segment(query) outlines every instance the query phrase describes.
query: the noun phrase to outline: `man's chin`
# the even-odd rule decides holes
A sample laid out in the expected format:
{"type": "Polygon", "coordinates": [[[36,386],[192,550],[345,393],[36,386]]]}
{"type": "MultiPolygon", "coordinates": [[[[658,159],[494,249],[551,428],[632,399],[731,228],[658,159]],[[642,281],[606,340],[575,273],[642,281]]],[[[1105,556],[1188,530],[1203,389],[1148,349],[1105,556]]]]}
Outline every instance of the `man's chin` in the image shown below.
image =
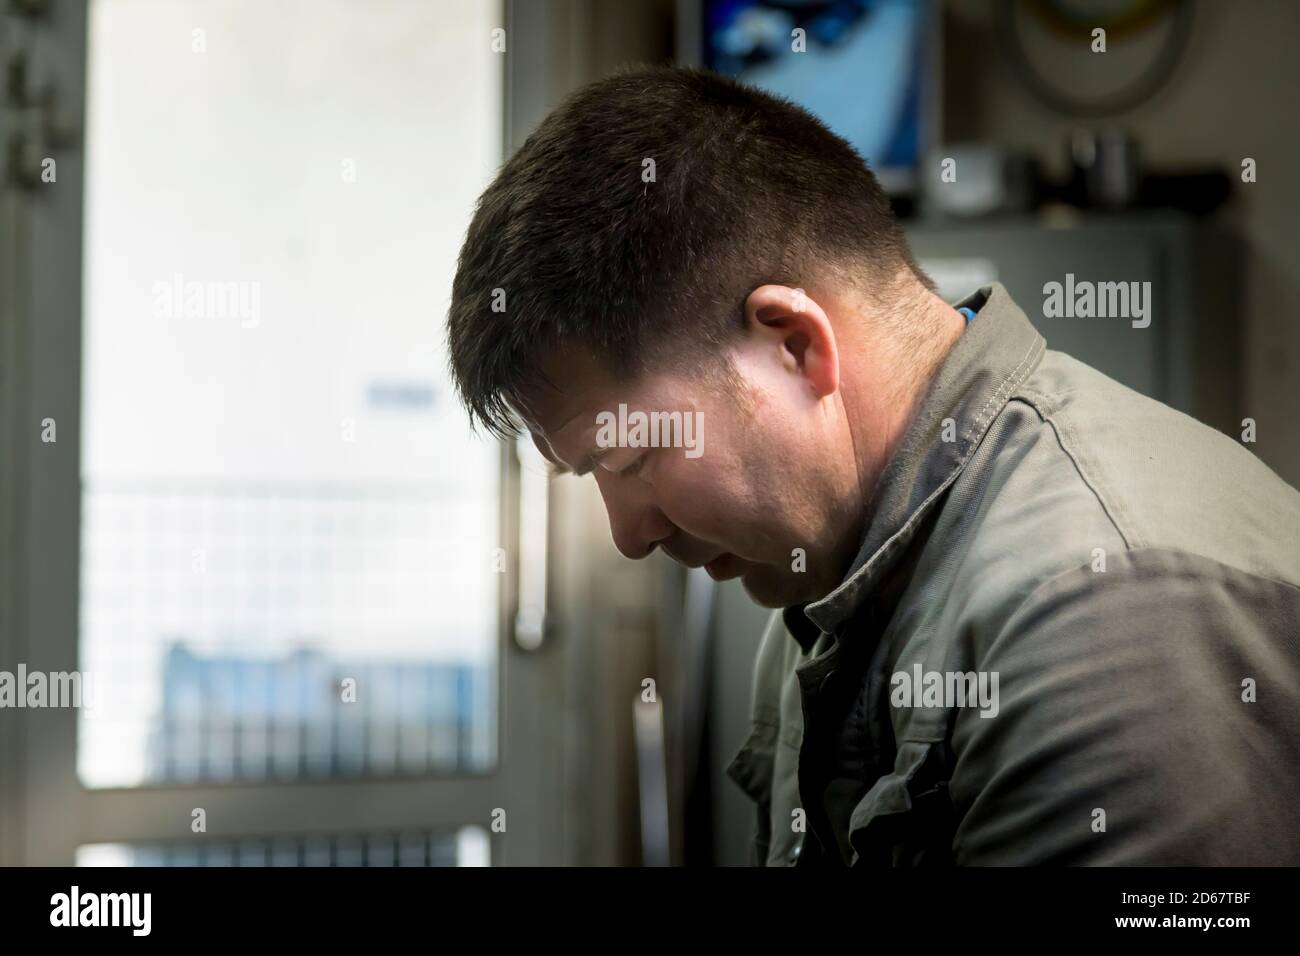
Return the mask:
{"type": "Polygon", "coordinates": [[[763,565],[753,565],[741,575],[741,584],[748,597],[762,608],[779,609],[793,605],[807,603],[816,599],[809,596],[809,582],[801,576],[795,579],[789,574],[782,574],[780,569],[763,565]]]}

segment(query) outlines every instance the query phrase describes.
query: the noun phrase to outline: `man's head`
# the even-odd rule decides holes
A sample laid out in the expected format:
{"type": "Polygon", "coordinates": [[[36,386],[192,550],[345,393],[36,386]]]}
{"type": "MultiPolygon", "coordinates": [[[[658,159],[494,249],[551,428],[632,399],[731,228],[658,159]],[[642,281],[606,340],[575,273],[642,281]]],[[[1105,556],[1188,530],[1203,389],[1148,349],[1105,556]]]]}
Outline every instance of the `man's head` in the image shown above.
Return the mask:
{"type": "Polygon", "coordinates": [[[452,373],[472,421],[503,437],[526,425],[538,447],[560,470],[593,471],[606,505],[616,546],[628,557],[642,558],[658,547],[688,566],[707,564],[715,578],[740,576],[750,596],[770,608],[815,600],[838,584],[859,543],[872,493],[918,394],[962,324],[916,266],[877,182],[853,148],[800,107],[705,71],[653,68],[621,73],[580,90],[545,119],[482,195],[461,253],[448,321],[452,373]],[[680,447],[645,447],[654,438],[602,428],[624,406],[624,421],[672,411],[703,426],[702,454],[680,447]]]}

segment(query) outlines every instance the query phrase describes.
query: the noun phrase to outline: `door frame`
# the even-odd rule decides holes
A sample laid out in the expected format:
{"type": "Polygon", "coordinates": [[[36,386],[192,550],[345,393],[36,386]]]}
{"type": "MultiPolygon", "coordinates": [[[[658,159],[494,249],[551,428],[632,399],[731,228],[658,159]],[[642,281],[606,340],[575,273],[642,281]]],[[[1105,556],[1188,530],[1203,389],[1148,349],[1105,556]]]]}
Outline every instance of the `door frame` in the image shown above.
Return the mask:
{"type": "MultiPolygon", "coordinates": [[[[207,839],[311,835],[480,825],[490,832],[493,865],[538,865],[565,862],[564,660],[559,626],[537,650],[524,651],[510,637],[519,566],[508,560],[498,609],[498,766],[488,774],[311,782],[159,786],[87,790],[76,774],[77,712],[70,709],[0,710],[0,865],[71,865],[80,844],[125,842],[185,842],[193,807],[207,810],[207,839]],[[492,832],[493,810],[507,809],[505,833],[492,832]]],[[[80,580],[83,166],[80,145],[57,152],[58,183],[22,190],[6,182],[0,192],[0,398],[6,411],[0,437],[0,670],[24,661],[29,671],[75,671],[78,665],[80,580]],[[40,421],[55,419],[57,441],[42,442],[40,421]]],[[[41,63],[57,89],[64,119],[84,130],[88,5],[82,0],[53,0],[31,24],[41,46],[41,63]]],[[[530,43],[517,61],[510,46],[503,59],[503,151],[507,156],[546,111],[563,45],[542,50],[530,43]]],[[[517,556],[519,463],[512,444],[501,444],[502,539],[517,556]]],[[[500,16],[510,38],[546,24],[550,4],[524,5],[505,0],[500,16]]]]}

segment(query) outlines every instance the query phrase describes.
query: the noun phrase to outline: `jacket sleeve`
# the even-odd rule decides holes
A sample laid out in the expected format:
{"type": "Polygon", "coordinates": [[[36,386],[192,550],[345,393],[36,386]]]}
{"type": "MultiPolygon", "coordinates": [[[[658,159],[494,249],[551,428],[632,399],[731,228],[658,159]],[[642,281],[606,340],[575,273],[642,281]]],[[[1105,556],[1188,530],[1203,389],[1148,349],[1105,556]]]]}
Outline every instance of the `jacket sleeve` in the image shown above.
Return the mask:
{"type": "Polygon", "coordinates": [[[949,790],[959,818],[952,845],[958,865],[1094,864],[1099,865],[1296,865],[1300,855],[1300,589],[1193,555],[1148,549],[1120,554],[1105,573],[1086,567],[1067,572],[1039,587],[983,642],[980,668],[998,676],[997,715],[962,710],[952,726],[956,763],[949,790]]]}

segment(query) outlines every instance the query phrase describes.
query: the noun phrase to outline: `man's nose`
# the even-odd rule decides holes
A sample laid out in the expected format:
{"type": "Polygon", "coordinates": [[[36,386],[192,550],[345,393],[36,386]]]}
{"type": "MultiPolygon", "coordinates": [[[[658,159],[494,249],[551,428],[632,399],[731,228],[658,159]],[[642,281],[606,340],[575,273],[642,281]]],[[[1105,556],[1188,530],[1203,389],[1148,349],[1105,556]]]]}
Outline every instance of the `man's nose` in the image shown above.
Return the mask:
{"type": "Polygon", "coordinates": [[[620,553],[634,561],[649,556],[657,543],[670,537],[674,527],[654,501],[651,489],[615,474],[611,474],[598,467],[595,471],[598,485],[606,508],[613,540],[620,553]]]}

